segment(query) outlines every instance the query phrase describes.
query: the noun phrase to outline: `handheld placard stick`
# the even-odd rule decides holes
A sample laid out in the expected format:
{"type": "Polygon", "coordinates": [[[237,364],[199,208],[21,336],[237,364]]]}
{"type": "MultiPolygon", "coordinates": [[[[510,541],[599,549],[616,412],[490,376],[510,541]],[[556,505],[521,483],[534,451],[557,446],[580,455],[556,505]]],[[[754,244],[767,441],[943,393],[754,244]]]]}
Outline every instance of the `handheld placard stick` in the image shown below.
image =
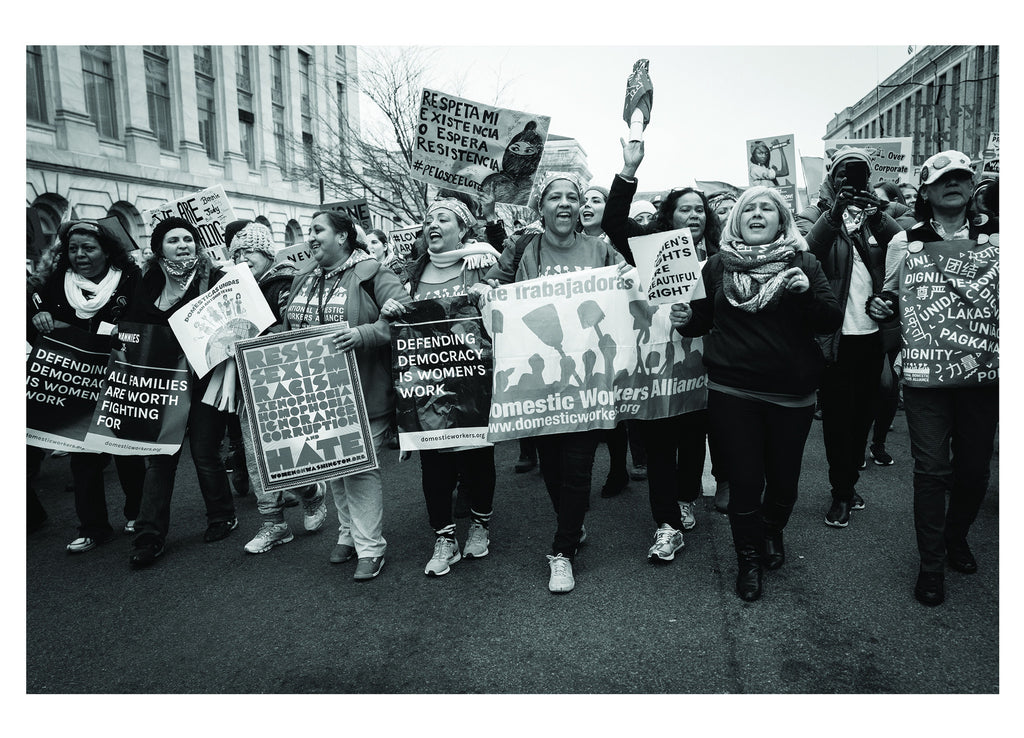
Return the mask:
{"type": "Polygon", "coordinates": [[[634,63],[633,70],[627,80],[623,118],[630,129],[630,141],[643,141],[642,135],[650,120],[650,115],[653,104],[653,86],[648,72],[649,60],[641,59],[634,63]]]}

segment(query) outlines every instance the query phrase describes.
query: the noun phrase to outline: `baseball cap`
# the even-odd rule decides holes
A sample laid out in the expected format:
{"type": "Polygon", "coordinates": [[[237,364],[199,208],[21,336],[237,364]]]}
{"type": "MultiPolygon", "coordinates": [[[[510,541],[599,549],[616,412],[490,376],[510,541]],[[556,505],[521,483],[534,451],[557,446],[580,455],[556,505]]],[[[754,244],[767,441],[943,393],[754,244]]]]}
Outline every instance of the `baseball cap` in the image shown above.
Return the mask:
{"type": "Polygon", "coordinates": [[[966,171],[973,175],[974,171],[971,165],[970,158],[961,152],[954,150],[947,150],[936,154],[927,159],[923,164],[920,175],[920,185],[927,185],[932,184],[942,176],[952,171],[966,171]]]}

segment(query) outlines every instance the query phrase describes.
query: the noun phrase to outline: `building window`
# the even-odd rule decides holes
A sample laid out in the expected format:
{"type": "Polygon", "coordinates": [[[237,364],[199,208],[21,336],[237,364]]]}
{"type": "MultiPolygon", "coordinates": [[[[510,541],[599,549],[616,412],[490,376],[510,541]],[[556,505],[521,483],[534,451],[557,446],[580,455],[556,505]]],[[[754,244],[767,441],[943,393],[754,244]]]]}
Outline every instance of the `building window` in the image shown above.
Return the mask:
{"type": "Polygon", "coordinates": [[[41,46],[27,46],[27,119],[43,123],[48,122],[43,71],[43,62],[41,46]]]}
{"type": "Polygon", "coordinates": [[[287,171],[287,162],[284,96],[284,70],[283,47],[274,45],[271,49],[271,84],[272,120],[275,145],[276,160],[283,173],[287,171]]]}
{"type": "Polygon", "coordinates": [[[87,111],[101,137],[118,139],[116,120],[115,89],[114,85],[112,51],[110,46],[81,46],[81,56],[86,106],[87,111]]]}
{"type": "Polygon", "coordinates": [[[255,120],[253,108],[253,90],[251,68],[251,51],[249,46],[236,46],[237,54],[236,79],[240,141],[241,150],[251,169],[256,169],[255,136],[255,120]]]}
{"type": "Polygon", "coordinates": [[[302,136],[304,163],[305,167],[308,171],[312,171],[314,168],[314,146],[312,134],[303,132],[302,136]]]}
{"type": "Polygon", "coordinates": [[[215,83],[213,59],[213,50],[211,46],[198,46],[194,56],[195,62],[198,117],[200,141],[203,145],[209,158],[215,161],[218,157],[216,127],[215,83]]]}
{"type": "Polygon", "coordinates": [[[170,151],[174,149],[171,118],[169,65],[166,46],[144,46],[144,56],[148,110],[150,127],[157,138],[161,149],[170,151]]]}
{"type": "Polygon", "coordinates": [[[960,124],[962,112],[960,109],[961,105],[961,65],[957,64],[951,72],[949,113],[950,115],[950,143],[953,148],[958,148],[962,147],[960,134],[961,128],[960,124]]]}
{"type": "MultiPolygon", "coordinates": [[[[999,126],[997,115],[998,103],[998,58],[999,46],[991,46],[989,56],[989,64],[988,75],[992,76],[987,82],[988,89],[987,104],[987,133],[998,132],[999,126]]],[[[986,134],[985,141],[986,146],[989,138],[986,134]]]]}
{"type": "Polygon", "coordinates": [[[286,246],[291,246],[301,241],[302,239],[302,232],[298,223],[294,219],[287,222],[285,230],[285,242],[286,246]]]}

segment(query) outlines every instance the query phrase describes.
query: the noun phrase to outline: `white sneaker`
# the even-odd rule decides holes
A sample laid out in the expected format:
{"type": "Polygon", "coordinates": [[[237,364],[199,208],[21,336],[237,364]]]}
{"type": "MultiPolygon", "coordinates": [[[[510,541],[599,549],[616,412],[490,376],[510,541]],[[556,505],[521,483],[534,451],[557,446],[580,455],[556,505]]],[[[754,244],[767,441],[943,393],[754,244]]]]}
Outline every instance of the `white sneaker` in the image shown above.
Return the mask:
{"type": "Polygon", "coordinates": [[[690,502],[685,502],[679,501],[679,505],[681,517],[681,524],[682,530],[691,530],[696,526],[695,510],[694,512],[695,504],[690,502]]]}
{"type": "Polygon", "coordinates": [[[127,520],[124,526],[123,531],[130,534],[135,533],[135,529],[136,521],[135,519],[127,520]]]}
{"type": "Polygon", "coordinates": [[[547,555],[550,568],[549,591],[553,593],[567,593],[574,589],[575,583],[573,575],[571,562],[560,554],[556,556],[547,555]]]}
{"type": "Polygon", "coordinates": [[[488,529],[478,523],[475,522],[470,525],[467,536],[466,542],[463,548],[463,555],[467,558],[481,558],[488,555],[489,536],[488,529]]]}
{"type": "Polygon", "coordinates": [[[649,548],[647,556],[649,561],[653,562],[662,561],[668,562],[673,560],[676,552],[684,547],[684,543],[682,533],[674,529],[668,524],[662,524],[656,532],[653,545],[649,548]]]}
{"type": "Polygon", "coordinates": [[[456,541],[439,535],[436,540],[433,554],[426,566],[424,572],[427,576],[442,576],[450,572],[450,565],[459,562],[462,557],[456,541]]]}
{"type": "Polygon", "coordinates": [[[247,553],[256,554],[265,553],[275,546],[287,543],[295,539],[286,522],[278,523],[266,521],[252,540],[245,544],[244,549],[247,553]]]}
{"type": "Polygon", "coordinates": [[[317,482],[317,494],[310,500],[303,500],[304,516],[303,522],[306,532],[314,532],[320,529],[324,524],[327,517],[326,494],[326,482],[317,482]]]}

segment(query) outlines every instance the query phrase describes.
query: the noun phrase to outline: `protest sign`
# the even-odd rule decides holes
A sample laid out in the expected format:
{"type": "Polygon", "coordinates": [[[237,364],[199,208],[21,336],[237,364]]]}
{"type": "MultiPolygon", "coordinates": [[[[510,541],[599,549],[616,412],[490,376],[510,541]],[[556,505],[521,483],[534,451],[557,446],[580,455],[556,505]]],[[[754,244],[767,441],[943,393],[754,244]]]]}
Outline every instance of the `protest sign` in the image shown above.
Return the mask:
{"type": "Polygon", "coordinates": [[[904,383],[911,387],[957,387],[982,385],[999,380],[999,234],[983,235],[977,241],[957,240],[926,243],[910,242],[900,275],[900,305],[903,340],[902,357],[904,383]]]}
{"type": "Polygon", "coordinates": [[[497,202],[526,206],[548,134],[551,117],[495,107],[424,88],[422,92],[411,175],[416,180],[440,187],[476,195],[485,187],[492,189],[497,202]]]}
{"type": "Polygon", "coordinates": [[[199,234],[200,241],[198,245],[208,257],[215,261],[229,261],[224,244],[224,232],[226,225],[236,219],[222,185],[216,185],[206,189],[169,202],[157,208],[143,211],[142,216],[151,229],[159,222],[169,217],[180,217],[191,223],[199,234]]]}
{"type": "Polygon", "coordinates": [[[321,204],[320,209],[324,211],[336,211],[348,216],[352,220],[357,223],[365,230],[369,230],[374,227],[372,221],[371,214],[366,198],[359,198],[354,200],[339,202],[321,204]]]}
{"type": "Polygon", "coordinates": [[[892,138],[834,139],[825,141],[823,150],[837,149],[843,145],[866,150],[871,159],[872,171],[869,177],[869,182],[872,189],[880,180],[898,184],[912,181],[911,171],[912,161],[913,141],[912,137],[894,137],[892,138]]]}
{"type": "Polygon", "coordinates": [[[824,176],[824,157],[800,156],[806,188],[807,200],[812,203],[817,198],[824,176]]]}
{"type": "Polygon", "coordinates": [[[493,369],[491,340],[483,328],[482,317],[472,298],[463,296],[418,301],[411,304],[409,312],[391,325],[393,379],[396,390],[400,448],[404,450],[413,450],[488,445],[487,436],[493,369]]]}
{"type": "Polygon", "coordinates": [[[485,324],[494,342],[494,378],[488,439],[493,442],[526,436],[615,427],[621,419],[652,419],[672,416],[706,407],[707,379],[702,360],[702,338],[684,338],[670,328],[669,308],[650,305],[632,278],[618,274],[615,266],[544,277],[495,288],[483,311],[485,324]]]}
{"type": "Polygon", "coordinates": [[[164,326],[134,323],[122,321],[118,326],[118,330],[106,369],[104,382],[85,440],[86,450],[121,455],[146,455],[173,454],[179,450],[187,424],[190,406],[191,379],[184,354],[170,329],[164,326]]]}
{"type": "Polygon", "coordinates": [[[796,151],[793,133],[747,140],[746,145],[749,186],[763,185],[777,189],[793,212],[797,209],[796,193],[796,151]]]}
{"type": "Polygon", "coordinates": [[[90,333],[74,327],[55,328],[51,333],[39,335],[28,356],[26,388],[26,443],[31,446],[72,451],[85,451],[84,443],[101,391],[110,353],[111,338],[90,333]]]}
{"type": "Polygon", "coordinates": [[[213,287],[176,311],[168,321],[193,369],[199,377],[205,376],[212,368],[232,355],[235,341],[256,336],[277,321],[246,262],[225,267],[223,277],[213,287]]]}
{"type": "Polygon", "coordinates": [[[285,263],[289,263],[295,267],[298,274],[305,274],[315,268],[316,262],[308,243],[303,241],[278,251],[275,256],[275,264],[285,263]]]}
{"type": "Polygon", "coordinates": [[[414,225],[414,226],[393,230],[389,232],[389,243],[392,247],[392,251],[407,261],[411,260],[413,256],[415,241],[422,231],[422,225],[414,225]]]}
{"type": "Polygon", "coordinates": [[[339,352],[333,348],[333,337],[346,323],[338,322],[239,341],[236,346],[236,356],[249,426],[252,432],[256,464],[264,488],[270,491],[286,489],[376,469],[378,464],[354,355],[350,352],[339,352]]]}
{"type": "Polygon", "coordinates": [[[651,305],[686,303],[703,295],[702,288],[700,296],[695,294],[696,287],[702,287],[701,268],[690,230],[685,228],[635,237],[627,239],[635,260],[640,283],[640,289],[651,305]]]}

